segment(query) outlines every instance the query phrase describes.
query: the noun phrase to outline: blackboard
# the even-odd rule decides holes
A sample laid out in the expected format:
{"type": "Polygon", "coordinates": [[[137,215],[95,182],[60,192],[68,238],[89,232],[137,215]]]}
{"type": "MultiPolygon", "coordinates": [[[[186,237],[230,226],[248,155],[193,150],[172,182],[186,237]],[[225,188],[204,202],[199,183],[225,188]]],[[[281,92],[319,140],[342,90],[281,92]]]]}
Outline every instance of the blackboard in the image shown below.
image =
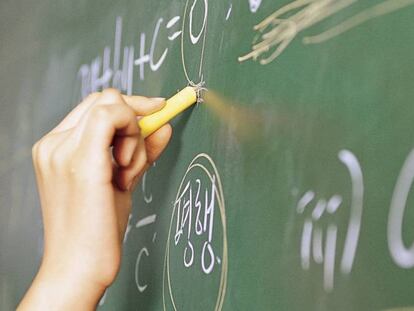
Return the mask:
{"type": "Polygon", "coordinates": [[[1,2],[0,10],[0,310],[13,310],[28,286],[40,262],[43,247],[40,208],[31,164],[30,147],[87,94],[111,86],[129,93],[168,97],[188,84],[201,85],[207,89],[204,100],[175,119],[173,138],[166,152],[148,172],[134,195],[134,205],[124,243],[122,268],[116,281],[101,300],[99,310],[408,310],[414,307],[413,287],[414,283],[414,200],[412,186],[414,175],[413,110],[414,90],[414,0],[277,0],[231,0],[111,1],[15,0],[1,2]]]}

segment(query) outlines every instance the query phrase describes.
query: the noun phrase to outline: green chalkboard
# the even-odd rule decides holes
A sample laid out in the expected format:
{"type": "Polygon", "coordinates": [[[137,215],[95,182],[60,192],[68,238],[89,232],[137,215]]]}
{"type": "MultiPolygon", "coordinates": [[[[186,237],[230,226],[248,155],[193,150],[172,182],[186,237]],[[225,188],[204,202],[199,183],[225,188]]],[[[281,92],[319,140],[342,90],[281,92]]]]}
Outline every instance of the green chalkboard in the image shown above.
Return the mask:
{"type": "Polygon", "coordinates": [[[118,1],[98,0],[8,0],[0,4],[0,310],[12,310],[28,287],[40,261],[43,246],[40,208],[30,158],[31,146],[87,94],[111,86],[130,94],[169,96],[190,83],[205,86],[204,100],[174,120],[172,141],[160,160],[148,171],[134,195],[134,205],[124,243],[122,268],[116,281],[101,300],[99,310],[408,310],[414,307],[414,206],[413,185],[414,173],[414,0],[221,0],[118,1]]]}

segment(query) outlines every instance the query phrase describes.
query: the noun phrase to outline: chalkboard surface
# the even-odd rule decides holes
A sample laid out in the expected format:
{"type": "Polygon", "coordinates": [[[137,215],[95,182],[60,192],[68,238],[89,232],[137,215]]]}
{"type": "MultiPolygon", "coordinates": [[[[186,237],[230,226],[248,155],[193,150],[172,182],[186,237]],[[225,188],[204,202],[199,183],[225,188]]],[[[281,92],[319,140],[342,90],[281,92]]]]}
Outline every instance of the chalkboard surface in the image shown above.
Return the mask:
{"type": "Polygon", "coordinates": [[[204,101],[175,119],[173,139],[162,158],[149,170],[135,194],[134,206],[125,238],[122,268],[116,281],[101,300],[99,310],[406,310],[414,306],[414,198],[412,188],[414,176],[414,1],[406,0],[262,0],[164,0],[160,1],[56,0],[8,0],[0,3],[0,310],[13,310],[28,286],[40,261],[43,243],[40,209],[30,158],[31,146],[87,94],[111,86],[129,93],[168,97],[188,84],[201,85],[208,89],[204,101]]]}

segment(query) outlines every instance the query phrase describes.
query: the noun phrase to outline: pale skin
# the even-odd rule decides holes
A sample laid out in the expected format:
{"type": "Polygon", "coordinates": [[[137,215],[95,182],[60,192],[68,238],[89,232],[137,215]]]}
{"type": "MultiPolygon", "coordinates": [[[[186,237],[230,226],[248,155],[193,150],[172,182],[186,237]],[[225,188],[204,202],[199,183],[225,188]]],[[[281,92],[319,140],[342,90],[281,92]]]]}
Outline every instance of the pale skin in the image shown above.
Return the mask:
{"type": "Polygon", "coordinates": [[[18,311],[35,310],[95,310],[97,305],[105,290],[115,279],[120,267],[122,243],[131,209],[131,195],[137,183],[144,172],[160,155],[168,143],[172,132],[170,125],[164,126],[144,140],[141,136],[137,123],[137,117],[150,114],[162,108],[165,104],[164,99],[121,95],[117,90],[109,89],[99,93],[92,94],[76,107],[61,123],[34,145],[32,153],[42,210],[44,229],[44,252],[39,271],[17,309],[18,311]]]}

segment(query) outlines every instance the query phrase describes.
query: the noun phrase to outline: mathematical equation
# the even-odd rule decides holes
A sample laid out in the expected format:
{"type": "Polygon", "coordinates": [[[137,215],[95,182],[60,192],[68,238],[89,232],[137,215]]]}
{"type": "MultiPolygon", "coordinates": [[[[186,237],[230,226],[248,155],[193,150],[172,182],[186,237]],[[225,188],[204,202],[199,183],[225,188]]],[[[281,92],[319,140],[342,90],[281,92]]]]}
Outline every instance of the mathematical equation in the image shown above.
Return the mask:
{"type": "Polygon", "coordinates": [[[140,81],[145,80],[145,72],[148,67],[153,72],[158,71],[165,61],[169,53],[169,47],[161,48],[159,42],[167,40],[171,42],[181,41],[181,59],[183,68],[186,78],[189,83],[202,83],[202,76],[204,49],[206,38],[206,32],[208,16],[208,0],[192,0],[191,2],[187,0],[184,12],[182,16],[177,15],[166,20],[159,18],[156,23],[152,35],[147,43],[148,35],[144,32],[140,32],[140,40],[139,47],[136,49],[133,44],[125,45],[122,44],[122,28],[123,22],[121,16],[116,19],[114,44],[113,49],[109,46],[105,46],[102,55],[98,55],[90,64],[83,64],[78,71],[78,78],[80,81],[82,99],[92,92],[100,91],[105,88],[113,87],[118,89],[131,96],[133,87],[135,69],[137,68],[140,81]],[[186,61],[186,51],[191,48],[192,54],[192,58],[194,58],[194,50],[198,48],[199,58],[196,68],[190,68],[186,61]],[[195,29],[194,25],[195,21],[194,15],[197,10],[203,10],[203,19],[199,30],[195,29]],[[160,36],[161,32],[163,35],[162,39],[160,36]],[[154,55],[160,55],[158,58],[154,55]]]}
{"type": "Polygon", "coordinates": [[[158,52],[158,39],[161,26],[171,31],[168,40],[173,41],[177,39],[181,35],[181,31],[177,27],[181,16],[174,16],[164,26],[164,18],[159,18],[156,24],[149,45],[147,49],[147,35],[143,31],[140,35],[140,44],[138,54],[136,58],[134,45],[122,46],[122,29],[123,21],[121,17],[116,18],[114,45],[113,49],[109,46],[105,46],[102,56],[98,56],[89,64],[84,64],[79,68],[78,76],[81,86],[81,93],[82,99],[89,94],[110,87],[116,88],[128,95],[132,95],[134,75],[134,69],[138,67],[139,77],[140,81],[145,79],[145,70],[148,66],[154,72],[160,68],[166,59],[168,52],[168,47],[158,52]],[[162,55],[156,58],[155,55],[162,55]]]}
{"type": "MultiPolygon", "coordinates": [[[[148,67],[153,73],[160,69],[169,55],[170,47],[160,47],[160,42],[168,41],[172,43],[179,40],[181,44],[181,60],[184,73],[189,84],[204,84],[203,71],[204,50],[206,42],[209,7],[209,0],[187,0],[183,15],[177,15],[167,19],[158,18],[151,36],[141,31],[138,49],[132,44],[122,45],[123,22],[122,17],[117,17],[115,25],[115,33],[113,46],[105,46],[102,54],[94,58],[91,63],[81,65],[78,74],[80,85],[81,98],[85,98],[89,94],[110,87],[116,88],[128,95],[133,94],[133,86],[136,69],[140,81],[145,80],[145,72],[148,67]],[[200,30],[195,28],[195,15],[197,11],[203,11],[200,30]],[[191,62],[186,62],[187,54],[191,49],[191,62]]],[[[256,13],[261,4],[262,0],[248,0],[249,8],[252,13],[256,13]]],[[[225,21],[229,19],[232,12],[233,5],[230,1],[225,17],[225,21]]]]}

